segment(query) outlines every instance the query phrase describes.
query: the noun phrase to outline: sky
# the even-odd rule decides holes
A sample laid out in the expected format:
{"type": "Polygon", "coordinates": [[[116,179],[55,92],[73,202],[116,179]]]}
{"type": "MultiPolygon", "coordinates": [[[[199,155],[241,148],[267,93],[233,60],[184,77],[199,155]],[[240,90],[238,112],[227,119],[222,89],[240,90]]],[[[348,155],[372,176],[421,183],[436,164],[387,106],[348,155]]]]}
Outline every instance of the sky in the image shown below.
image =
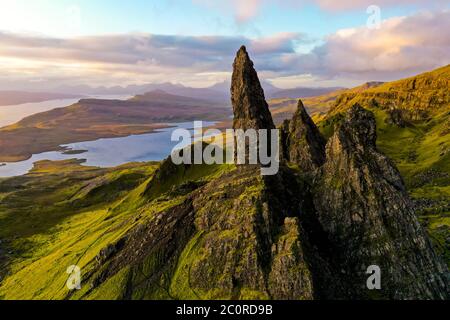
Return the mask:
{"type": "Polygon", "coordinates": [[[415,75],[450,63],[450,0],[229,0],[31,0],[0,0],[0,90],[52,90],[59,87],[76,85],[105,86],[170,82],[197,87],[204,87],[230,79],[234,55],[241,45],[246,45],[261,78],[283,88],[302,86],[316,87],[331,86],[354,86],[369,81],[387,81],[415,75]]]}

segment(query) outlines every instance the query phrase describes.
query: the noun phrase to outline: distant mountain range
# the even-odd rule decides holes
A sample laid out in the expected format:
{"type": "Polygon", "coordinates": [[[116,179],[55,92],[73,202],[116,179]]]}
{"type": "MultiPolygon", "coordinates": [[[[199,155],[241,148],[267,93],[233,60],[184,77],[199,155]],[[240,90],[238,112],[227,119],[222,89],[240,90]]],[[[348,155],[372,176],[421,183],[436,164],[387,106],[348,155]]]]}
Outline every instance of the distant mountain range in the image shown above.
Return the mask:
{"type": "MultiPolygon", "coordinates": [[[[86,85],[74,86],[63,86],[55,89],[56,92],[66,93],[88,95],[124,95],[122,94],[138,95],[157,90],[161,90],[167,93],[187,97],[196,98],[200,97],[205,100],[219,102],[228,104],[230,99],[230,91],[231,81],[224,81],[208,87],[202,88],[187,87],[180,84],[167,83],[155,84],[131,85],[127,86],[101,87],[91,87],[86,85]]],[[[326,94],[343,88],[336,87],[316,88],[301,87],[289,89],[282,89],[275,86],[267,81],[263,81],[262,85],[265,91],[266,98],[270,99],[277,98],[306,98],[326,94]]]]}
{"type": "MultiPolygon", "coordinates": [[[[88,85],[66,86],[62,86],[52,89],[51,92],[39,92],[22,90],[18,91],[0,91],[0,106],[5,105],[11,105],[60,99],[81,98],[87,96],[121,96],[125,95],[134,96],[160,90],[169,94],[191,98],[201,99],[225,105],[230,104],[230,81],[224,81],[215,84],[209,87],[201,88],[190,87],[179,84],[168,83],[134,85],[106,87],[107,86],[93,87],[88,85]]],[[[293,99],[319,96],[344,89],[339,87],[330,87],[318,88],[300,87],[288,89],[282,89],[275,86],[267,81],[262,81],[261,85],[265,91],[266,98],[270,99],[289,98],[293,99]]]]}
{"type": "Polygon", "coordinates": [[[145,93],[160,90],[170,94],[192,98],[198,98],[200,97],[205,100],[220,102],[223,102],[228,99],[227,92],[223,92],[219,90],[214,90],[214,88],[199,88],[187,87],[179,84],[167,83],[163,83],[159,84],[154,84],[132,85],[127,86],[101,87],[92,87],[87,85],[71,86],[62,86],[55,89],[56,91],[64,93],[75,93],[87,95],[132,95],[130,96],[141,95],[145,93]]]}
{"type": "Polygon", "coordinates": [[[141,102],[165,105],[165,104],[174,105],[178,105],[198,107],[199,106],[208,107],[223,107],[223,103],[214,104],[214,100],[210,99],[205,99],[202,97],[192,97],[173,94],[160,89],[159,89],[135,96],[128,101],[141,102]]]}
{"type": "Polygon", "coordinates": [[[14,105],[27,103],[38,102],[46,101],[51,100],[65,99],[80,98],[84,95],[80,94],[64,93],[35,92],[17,91],[0,91],[0,106],[14,105]]]}

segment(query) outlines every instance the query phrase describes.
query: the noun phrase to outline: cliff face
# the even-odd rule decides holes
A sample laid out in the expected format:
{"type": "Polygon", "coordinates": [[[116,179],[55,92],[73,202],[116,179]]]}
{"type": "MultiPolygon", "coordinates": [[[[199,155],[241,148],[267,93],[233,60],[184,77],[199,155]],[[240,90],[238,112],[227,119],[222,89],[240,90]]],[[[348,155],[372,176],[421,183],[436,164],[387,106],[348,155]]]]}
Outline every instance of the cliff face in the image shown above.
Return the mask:
{"type": "MultiPolygon", "coordinates": [[[[148,216],[113,245],[100,252],[94,270],[85,280],[93,285],[81,298],[101,295],[112,285],[122,282],[119,298],[142,299],[357,299],[383,298],[404,299],[441,299],[447,297],[445,277],[448,271],[439,261],[414,214],[401,177],[392,162],[376,150],[376,126],[372,114],[358,106],[354,106],[327,145],[301,103],[294,118],[283,126],[281,138],[285,163],[276,176],[262,177],[256,166],[240,166],[239,171],[233,166],[175,166],[169,157],[143,189],[137,211],[148,216]],[[369,265],[378,265],[382,271],[381,290],[370,291],[366,286],[366,270],[369,265]]],[[[240,48],[234,65],[232,95],[235,129],[273,129],[274,125],[256,73],[245,49],[240,48]]]]}
{"type": "Polygon", "coordinates": [[[316,184],[315,202],[319,219],[332,244],[334,262],[341,266],[341,273],[348,283],[353,283],[352,294],[356,297],[371,298],[371,293],[357,285],[367,279],[366,271],[369,265],[378,265],[382,271],[382,289],[379,293],[383,298],[400,299],[423,299],[444,298],[447,282],[445,277],[446,267],[439,260],[432,249],[429,240],[417,219],[400,175],[393,163],[376,149],[376,127],[374,115],[356,104],[348,111],[343,122],[328,143],[326,149],[326,161],[321,170],[320,181],[316,184]]]}
{"type": "Polygon", "coordinates": [[[246,130],[249,129],[274,129],[275,127],[260,82],[254,67],[253,63],[250,59],[245,47],[243,45],[237,53],[233,66],[233,71],[231,89],[231,97],[234,115],[233,128],[246,130]]]}
{"type": "MultiPolygon", "coordinates": [[[[146,206],[143,210],[151,210],[152,206],[165,201],[164,197],[169,194],[176,199],[176,204],[151,216],[112,245],[105,248],[97,257],[95,271],[84,280],[91,283],[91,289],[80,298],[102,296],[112,283],[123,281],[117,298],[126,299],[315,299],[320,292],[312,273],[311,265],[316,264],[323,269],[325,265],[314,248],[310,246],[298,218],[286,216],[296,208],[285,199],[283,186],[277,186],[263,178],[254,166],[242,166],[239,170],[233,169],[220,173],[220,178],[204,178],[203,183],[189,183],[190,188],[181,188],[158,195],[156,188],[149,188],[145,193],[151,206],[146,206]]],[[[173,179],[177,169],[185,176],[191,177],[193,167],[174,168],[168,158],[155,176],[173,179]]]]}

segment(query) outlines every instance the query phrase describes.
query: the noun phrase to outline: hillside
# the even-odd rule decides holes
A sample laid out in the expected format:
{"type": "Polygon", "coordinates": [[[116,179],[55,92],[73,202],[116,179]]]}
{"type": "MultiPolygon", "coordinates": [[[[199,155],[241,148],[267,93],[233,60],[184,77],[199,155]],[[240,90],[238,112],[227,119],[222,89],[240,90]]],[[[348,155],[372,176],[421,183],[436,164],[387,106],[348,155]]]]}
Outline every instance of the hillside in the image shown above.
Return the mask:
{"type": "MultiPolygon", "coordinates": [[[[304,104],[317,123],[323,120],[345,111],[353,104],[358,103],[366,107],[379,108],[389,111],[390,121],[405,122],[412,120],[423,120],[448,110],[450,79],[450,65],[432,71],[409,78],[391,82],[368,82],[358,87],[347,89],[341,89],[312,97],[303,96],[299,95],[293,98],[302,98],[304,104]]],[[[292,116],[296,109],[296,99],[290,98],[272,99],[269,102],[272,108],[272,112],[277,123],[292,116]]]]}
{"type": "Polygon", "coordinates": [[[434,170],[450,172],[449,164],[450,142],[448,138],[450,122],[450,94],[448,89],[450,85],[450,65],[445,67],[410,78],[383,84],[361,90],[347,91],[338,96],[330,110],[319,125],[325,136],[331,136],[335,126],[350,106],[357,103],[375,113],[378,130],[378,145],[383,151],[396,161],[409,184],[418,174],[434,170]]]}
{"type": "Polygon", "coordinates": [[[33,115],[22,120],[15,124],[0,129],[0,162],[19,161],[29,158],[32,154],[50,151],[59,150],[61,144],[124,136],[135,134],[149,133],[156,129],[166,127],[168,123],[173,123],[199,120],[220,120],[228,117],[229,111],[220,105],[200,99],[190,98],[169,94],[162,91],[155,91],[146,94],[137,96],[127,100],[117,100],[83,99],[73,105],[33,115]]]}
{"type": "Polygon", "coordinates": [[[223,107],[223,104],[216,103],[209,101],[205,98],[195,98],[183,96],[172,94],[162,90],[153,90],[155,91],[150,91],[143,94],[134,96],[133,98],[129,99],[129,101],[134,102],[141,102],[150,103],[155,105],[157,104],[163,106],[167,105],[172,106],[195,107],[223,107]]]}
{"type": "MultiPolygon", "coordinates": [[[[279,173],[273,176],[260,176],[261,165],[175,165],[170,157],[160,164],[132,164],[110,169],[84,168],[74,161],[37,163],[33,172],[25,176],[0,180],[0,256],[1,267],[0,298],[9,299],[272,299],[448,299],[448,268],[437,255],[424,229],[419,222],[401,175],[391,160],[378,150],[377,133],[387,129],[377,127],[379,115],[354,104],[340,117],[340,121],[326,141],[300,101],[294,116],[283,124],[281,131],[282,160],[279,173]],[[65,286],[67,278],[66,268],[76,264],[82,269],[82,289],[69,292],[65,286]],[[366,288],[368,265],[378,265],[383,271],[381,290],[372,291],[366,288]]],[[[243,46],[237,53],[233,70],[232,95],[234,128],[273,128],[274,124],[256,72],[246,50],[243,46]]]]}
{"type": "Polygon", "coordinates": [[[323,95],[318,96],[309,98],[299,97],[295,99],[290,98],[288,99],[272,99],[268,101],[270,105],[271,110],[274,120],[277,124],[281,124],[285,119],[291,118],[297,109],[298,103],[298,99],[301,98],[310,115],[316,120],[322,119],[328,112],[334,104],[335,100],[344,92],[348,89],[343,89],[323,95]]]}
{"type": "Polygon", "coordinates": [[[268,98],[273,99],[283,99],[289,98],[293,99],[298,98],[307,98],[321,96],[330,94],[337,91],[344,90],[344,88],[336,87],[315,88],[301,87],[297,87],[299,88],[285,89],[276,91],[268,95],[268,98]]]}
{"type": "Polygon", "coordinates": [[[336,89],[336,90],[315,96],[307,96],[299,95],[293,98],[270,99],[269,102],[272,114],[276,123],[279,124],[286,119],[291,118],[297,109],[298,99],[302,98],[302,101],[312,118],[317,122],[319,122],[325,118],[328,113],[335,105],[338,98],[343,95],[348,94],[356,94],[365,90],[376,87],[383,83],[378,82],[369,82],[360,86],[349,89],[336,89]]]}
{"type": "Polygon", "coordinates": [[[450,93],[448,89],[450,86],[450,65],[413,77],[393,82],[386,83],[358,92],[348,92],[343,94],[336,100],[336,104],[331,111],[331,115],[346,110],[349,105],[356,103],[369,107],[376,107],[393,112],[393,121],[398,116],[405,120],[423,120],[442,111],[448,110],[450,97],[450,93]]]}
{"type": "Polygon", "coordinates": [[[327,138],[333,134],[335,126],[342,122],[343,115],[353,103],[357,103],[374,113],[376,119],[378,140],[377,145],[381,151],[392,159],[398,167],[414,201],[422,222],[428,227],[433,236],[438,250],[446,256],[447,261],[450,261],[450,246],[448,240],[450,235],[450,94],[450,65],[414,77],[384,84],[356,92],[345,92],[337,98],[329,112],[319,124],[320,129],[327,138]]]}

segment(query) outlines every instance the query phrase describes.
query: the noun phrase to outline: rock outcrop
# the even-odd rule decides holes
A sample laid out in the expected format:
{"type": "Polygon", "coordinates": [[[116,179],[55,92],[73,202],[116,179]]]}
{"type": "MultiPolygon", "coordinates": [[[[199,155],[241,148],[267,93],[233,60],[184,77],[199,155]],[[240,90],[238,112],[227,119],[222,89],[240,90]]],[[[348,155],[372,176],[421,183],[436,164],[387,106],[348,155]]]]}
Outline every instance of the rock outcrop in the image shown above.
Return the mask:
{"type": "Polygon", "coordinates": [[[315,203],[319,220],[331,243],[333,265],[339,266],[339,271],[349,287],[351,297],[361,299],[377,298],[396,299],[441,299],[446,297],[448,271],[435,254],[426,235],[414,213],[412,204],[406,192],[401,176],[391,161],[376,149],[376,123],[373,114],[356,104],[347,113],[344,121],[327,144],[326,153],[326,161],[322,169],[321,178],[315,190],[315,203]],[[380,266],[382,274],[381,290],[369,291],[363,285],[368,276],[365,271],[372,265],[380,266]]]}
{"type": "Polygon", "coordinates": [[[281,153],[284,159],[290,162],[297,164],[303,171],[312,171],[320,167],[325,161],[325,140],[312,120],[306,110],[301,100],[298,103],[298,108],[291,121],[287,120],[283,123],[281,130],[281,153]]]}
{"type": "Polygon", "coordinates": [[[245,47],[243,45],[238,52],[233,66],[233,70],[231,90],[231,97],[234,115],[233,128],[246,130],[249,129],[276,129],[270,113],[269,107],[265,99],[264,92],[261,85],[253,63],[250,59],[245,47]]]}
{"type": "MultiPolygon", "coordinates": [[[[414,213],[400,174],[390,160],[378,152],[376,146],[376,127],[373,115],[358,106],[353,107],[326,146],[322,137],[301,103],[295,116],[284,128],[282,138],[287,160],[303,168],[300,172],[291,166],[283,165],[276,176],[263,177],[256,166],[231,167],[198,165],[176,166],[168,159],[140,191],[138,199],[136,193],[130,199],[131,204],[122,203],[120,207],[137,206],[137,212],[144,217],[117,244],[102,251],[91,274],[85,276],[92,286],[82,299],[92,294],[100,295],[112,287],[122,288],[117,297],[127,299],[425,299],[442,299],[447,297],[446,267],[440,263],[414,213]],[[365,271],[371,264],[381,267],[382,290],[369,290],[366,286],[368,276],[365,271]],[[305,176],[303,171],[314,171],[313,180],[305,176]]],[[[232,98],[235,129],[274,129],[273,121],[255,70],[243,46],[237,54],[233,73],[232,98]]]]}

